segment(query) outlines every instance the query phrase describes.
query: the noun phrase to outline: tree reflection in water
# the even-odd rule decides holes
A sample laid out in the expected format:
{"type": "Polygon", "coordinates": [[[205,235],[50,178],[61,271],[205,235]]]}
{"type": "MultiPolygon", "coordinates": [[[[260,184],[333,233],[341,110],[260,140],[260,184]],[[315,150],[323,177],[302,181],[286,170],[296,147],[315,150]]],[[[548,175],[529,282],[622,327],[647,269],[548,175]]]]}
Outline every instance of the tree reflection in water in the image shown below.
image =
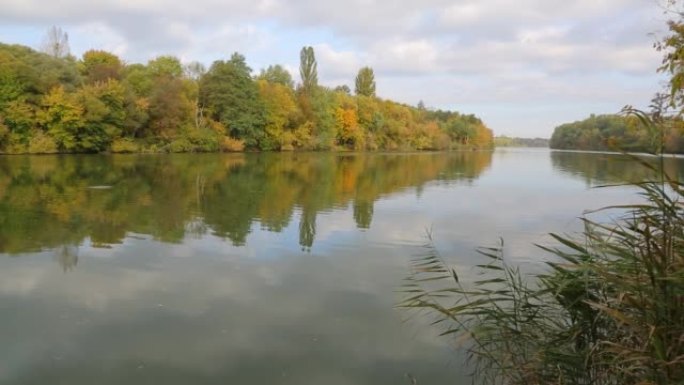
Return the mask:
{"type": "Polygon", "coordinates": [[[110,156],[33,156],[0,157],[0,252],[11,254],[53,249],[64,271],[72,270],[78,260],[78,248],[87,238],[94,247],[110,247],[123,241],[129,233],[146,234],[161,242],[180,243],[188,236],[201,237],[208,233],[229,240],[235,246],[244,246],[255,222],[268,231],[280,232],[294,220],[299,219],[299,243],[303,250],[310,250],[315,241],[317,216],[324,211],[352,208],[354,221],[359,229],[371,228],[375,202],[381,197],[410,188],[420,191],[425,184],[435,181],[470,183],[491,165],[492,152],[453,152],[448,153],[374,154],[301,153],[152,155],[110,156]],[[106,189],[95,189],[91,186],[112,186],[106,189]]]}

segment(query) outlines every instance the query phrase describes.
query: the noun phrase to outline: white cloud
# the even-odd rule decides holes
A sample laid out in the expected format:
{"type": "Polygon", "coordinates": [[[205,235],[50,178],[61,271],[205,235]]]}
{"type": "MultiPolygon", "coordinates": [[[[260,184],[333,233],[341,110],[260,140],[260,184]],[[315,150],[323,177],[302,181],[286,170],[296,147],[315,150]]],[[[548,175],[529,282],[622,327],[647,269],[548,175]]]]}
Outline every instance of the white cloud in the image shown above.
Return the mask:
{"type": "Polygon", "coordinates": [[[318,63],[319,79],[325,84],[336,85],[340,80],[347,79],[352,79],[356,76],[356,72],[363,64],[363,60],[357,52],[346,50],[336,50],[328,44],[315,44],[314,49],[318,63]],[[331,79],[335,83],[330,83],[331,79]]]}
{"type": "Polygon", "coordinates": [[[454,4],[445,9],[445,10],[441,15],[440,19],[444,24],[452,26],[462,26],[471,25],[484,17],[484,8],[476,2],[470,3],[462,3],[454,4]]]}
{"type": "Polygon", "coordinates": [[[412,74],[427,74],[441,70],[440,59],[443,55],[438,44],[426,39],[418,39],[414,40],[406,39],[391,39],[393,40],[379,42],[372,47],[372,64],[378,67],[379,72],[385,71],[390,72],[402,72],[412,74]]]}
{"type": "MultiPolygon", "coordinates": [[[[0,0],[3,11],[0,17],[0,37],[16,31],[17,43],[34,44],[40,37],[25,35],[28,27],[35,32],[54,24],[61,25],[71,33],[75,54],[90,47],[111,50],[129,61],[144,61],[158,54],[174,54],[186,60],[210,61],[228,56],[234,51],[243,52],[255,69],[277,62],[296,69],[299,49],[305,45],[314,45],[319,63],[319,79],[323,84],[334,85],[351,82],[360,66],[371,65],[381,81],[378,88],[380,96],[413,103],[421,99],[440,108],[457,108],[463,97],[472,97],[471,102],[508,103],[518,100],[520,109],[529,108],[528,101],[540,100],[560,106],[579,98],[584,102],[583,113],[590,113],[586,106],[591,99],[601,102],[607,97],[616,97],[620,104],[643,104],[659,86],[655,71],[661,55],[652,49],[653,34],[665,31],[663,10],[653,0],[519,0],[457,0],[350,0],[343,2],[296,0],[257,0],[250,2],[227,0],[166,1],[162,0],[102,0],[95,4],[85,0],[46,2],[42,0],[0,0]],[[645,93],[637,100],[626,99],[636,91],[645,93]],[[592,87],[597,78],[601,88],[592,87]]],[[[531,127],[513,122],[523,136],[531,127]]],[[[536,132],[546,131],[548,136],[553,128],[538,126],[536,132]]]]}
{"type": "Polygon", "coordinates": [[[102,22],[89,22],[80,25],[70,33],[71,42],[73,50],[83,51],[90,49],[106,50],[115,54],[123,57],[127,56],[129,49],[129,45],[126,39],[114,29],[102,22]],[[97,36],[97,41],[94,42],[88,37],[97,36]]]}

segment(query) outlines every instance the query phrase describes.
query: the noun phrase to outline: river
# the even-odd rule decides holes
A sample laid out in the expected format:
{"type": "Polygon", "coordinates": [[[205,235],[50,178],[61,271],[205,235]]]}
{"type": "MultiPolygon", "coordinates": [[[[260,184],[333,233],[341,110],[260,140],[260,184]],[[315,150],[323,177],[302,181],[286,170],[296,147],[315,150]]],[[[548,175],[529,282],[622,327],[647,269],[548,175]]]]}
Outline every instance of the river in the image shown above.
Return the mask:
{"type": "MultiPolygon", "coordinates": [[[[534,269],[546,256],[535,244],[552,244],[549,232],[571,234],[581,230],[579,218],[585,210],[638,201],[633,186],[595,187],[653,178],[643,166],[621,155],[555,152],[544,149],[503,148],[493,152],[374,154],[332,153],[42,156],[0,156],[0,384],[370,384],[469,384],[461,352],[425,318],[396,309],[402,279],[407,276],[410,259],[422,250],[429,231],[438,250],[464,276],[481,260],[474,249],[504,241],[506,259],[534,269]]],[[[684,159],[667,159],[666,171],[678,175],[684,170],[684,159]]],[[[606,220],[611,212],[595,214],[606,220]]]]}

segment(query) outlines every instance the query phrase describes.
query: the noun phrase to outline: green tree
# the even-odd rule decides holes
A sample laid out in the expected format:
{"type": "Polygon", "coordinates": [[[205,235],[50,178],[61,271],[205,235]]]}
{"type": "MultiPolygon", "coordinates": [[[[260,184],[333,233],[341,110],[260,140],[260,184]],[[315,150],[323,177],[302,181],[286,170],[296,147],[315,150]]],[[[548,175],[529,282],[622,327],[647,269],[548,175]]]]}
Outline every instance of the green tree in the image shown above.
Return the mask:
{"type": "Polygon", "coordinates": [[[337,118],[336,113],[338,105],[337,97],[335,92],[325,87],[317,87],[311,97],[311,103],[312,121],[314,128],[313,132],[315,137],[313,145],[314,149],[321,150],[328,150],[333,147],[336,137],[336,126],[337,118]]]}
{"type": "Polygon", "coordinates": [[[126,92],[125,99],[125,106],[126,110],[124,126],[124,136],[133,137],[141,137],[145,135],[145,130],[148,124],[149,118],[150,97],[154,84],[153,79],[145,65],[139,64],[132,64],[124,67],[122,71],[122,83],[126,92]]]}
{"type": "Polygon", "coordinates": [[[301,86],[305,93],[311,93],[318,85],[317,63],[315,57],[313,47],[307,46],[309,47],[303,47],[300,52],[300,74],[302,83],[301,86]]]}
{"type": "Polygon", "coordinates": [[[125,90],[122,84],[116,80],[112,79],[92,85],[88,85],[80,89],[76,97],[82,107],[82,127],[78,134],[79,150],[91,152],[100,152],[107,149],[112,140],[120,136],[124,127],[126,111],[125,106],[125,90]]]}
{"type": "Polygon", "coordinates": [[[244,56],[234,53],[229,61],[215,61],[200,82],[199,97],[201,104],[206,107],[208,114],[212,119],[221,123],[226,127],[228,135],[234,138],[244,140],[247,147],[258,148],[264,134],[265,118],[265,111],[263,103],[259,97],[259,93],[257,85],[251,76],[251,69],[246,65],[244,56]]]}
{"type": "Polygon", "coordinates": [[[66,60],[35,51],[27,47],[16,45],[7,45],[0,43],[0,76],[8,78],[15,86],[19,86],[23,92],[22,98],[38,106],[41,97],[55,87],[61,85],[68,91],[72,91],[82,84],[76,64],[73,60],[66,60]]]}
{"type": "Polygon", "coordinates": [[[180,78],[183,74],[183,67],[178,58],[171,56],[161,56],[149,61],[147,66],[150,74],[155,77],[166,76],[177,78],[180,78]]]}
{"type": "Polygon", "coordinates": [[[294,89],[294,82],[290,73],[282,66],[278,64],[279,65],[269,65],[266,69],[262,69],[257,79],[260,80],[265,80],[271,83],[276,83],[281,84],[291,89],[294,89]]]}
{"type": "Polygon", "coordinates": [[[146,65],[140,64],[132,64],[125,67],[123,71],[123,79],[129,89],[130,88],[138,96],[144,97],[150,94],[153,84],[153,78],[146,65]]]}
{"type": "Polygon", "coordinates": [[[335,87],[334,91],[344,93],[346,94],[349,95],[351,94],[351,89],[346,85],[342,85],[335,87]]]}
{"type": "Polygon", "coordinates": [[[18,60],[9,52],[0,49],[0,114],[6,105],[6,104],[21,97],[27,90],[26,84],[21,78],[20,74],[22,70],[23,64],[18,60]]]}
{"type": "Polygon", "coordinates": [[[376,93],[376,86],[373,69],[369,67],[362,67],[359,71],[356,77],[355,82],[355,94],[360,95],[374,97],[376,93]]]}
{"type": "Polygon", "coordinates": [[[152,139],[161,139],[162,143],[167,143],[175,139],[193,123],[193,102],[196,98],[192,93],[191,82],[183,77],[184,69],[178,58],[171,56],[160,56],[148,62],[146,69],[140,69],[137,80],[147,104],[147,113],[149,117],[144,135],[152,139]]]}
{"type": "MultiPolygon", "coordinates": [[[[639,121],[636,117],[617,115],[592,115],[584,120],[563,124],[555,128],[550,141],[550,148],[561,149],[627,151],[639,152],[651,151],[653,146],[650,139],[652,135],[648,131],[639,121]]],[[[673,152],[684,151],[684,148],[667,148],[673,152]]],[[[676,130],[673,125],[673,135],[676,130]]]]}

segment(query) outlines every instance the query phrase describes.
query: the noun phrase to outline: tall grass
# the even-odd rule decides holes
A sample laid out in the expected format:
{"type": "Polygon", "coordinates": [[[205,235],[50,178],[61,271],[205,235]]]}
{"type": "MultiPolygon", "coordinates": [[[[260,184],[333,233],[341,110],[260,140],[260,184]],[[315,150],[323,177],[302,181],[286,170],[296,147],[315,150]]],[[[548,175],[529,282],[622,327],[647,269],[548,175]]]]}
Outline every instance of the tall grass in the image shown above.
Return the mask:
{"type": "MultiPolygon", "coordinates": [[[[661,180],[636,184],[644,203],[616,207],[627,213],[614,222],[606,223],[583,218],[584,230],[578,238],[551,234],[557,243],[554,247],[539,246],[552,256],[544,273],[526,276],[504,258],[502,245],[478,250],[486,262],[476,267],[480,273],[474,282],[463,282],[429,241],[424,252],[413,260],[411,273],[403,285],[404,298],[399,307],[427,312],[436,317],[436,324],[442,325],[443,334],[466,347],[476,383],[491,384],[684,384],[684,212],[682,184],[664,175],[661,180]]],[[[642,161],[642,167],[656,168],[642,161]]]]}

